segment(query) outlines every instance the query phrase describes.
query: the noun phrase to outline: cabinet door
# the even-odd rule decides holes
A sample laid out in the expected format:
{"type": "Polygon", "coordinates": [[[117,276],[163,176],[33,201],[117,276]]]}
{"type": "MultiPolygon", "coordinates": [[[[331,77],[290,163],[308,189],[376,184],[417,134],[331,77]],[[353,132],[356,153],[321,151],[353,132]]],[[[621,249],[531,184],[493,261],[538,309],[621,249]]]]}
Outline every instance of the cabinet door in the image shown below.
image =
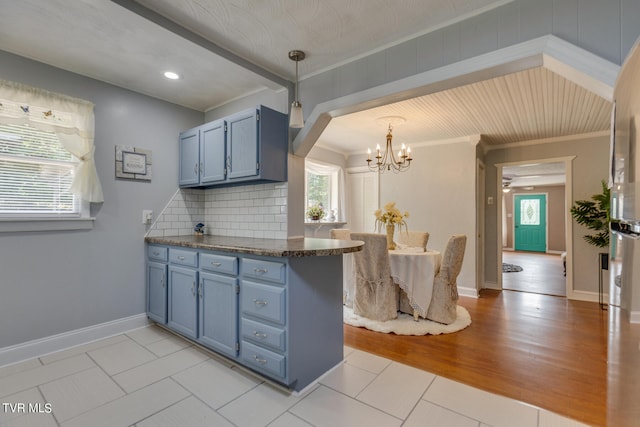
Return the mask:
{"type": "Polygon", "coordinates": [[[198,128],[180,133],[179,147],[179,185],[182,186],[197,185],[199,182],[199,129],[198,128]]]}
{"type": "Polygon", "coordinates": [[[189,337],[195,339],[197,338],[197,272],[190,269],[171,265],[168,269],[169,273],[168,308],[168,326],[189,337]]]}
{"type": "Polygon", "coordinates": [[[228,145],[227,149],[228,179],[230,180],[258,175],[258,146],[257,123],[258,114],[256,110],[251,110],[234,115],[228,118],[228,145]]]}
{"type": "Polygon", "coordinates": [[[203,344],[234,358],[237,354],[238,330],[238,305],[237,282],[236,278],[200,272],[199,301],[199,329],[200,335],[199,339],[203,344]]]}
{"type": "Polygon", "coordinates": [[[225,153],[226,136],[225,127],[226,124],[224,120],[218,120],[202,126],[200,132],[200,183],[203,184],[224,181],[225,177],[226,160],[225,153]]]}
{"type": "Polygon", "coordinates": [[[147,313],[149,318],[157,322],[164,324],[167,322],[167,290],[166,286],[167,266],[166,264],[150,261],[147,265],[147,313]]]}

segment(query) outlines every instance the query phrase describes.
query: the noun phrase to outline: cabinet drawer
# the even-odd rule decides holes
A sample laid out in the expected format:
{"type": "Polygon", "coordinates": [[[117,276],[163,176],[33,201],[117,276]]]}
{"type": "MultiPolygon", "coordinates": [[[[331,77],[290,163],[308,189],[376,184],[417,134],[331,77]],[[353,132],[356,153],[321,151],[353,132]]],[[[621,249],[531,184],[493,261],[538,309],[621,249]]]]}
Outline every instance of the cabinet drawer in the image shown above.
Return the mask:
{"type": "Polygon", "coordinates": [[[285,283],[286,264],[282,263],[248,258],[244,258],[242,264],[242,272],[245,277],[250,277],[274,281],[280,283],[285,283]]]}
{"type": "Polygon", "coordinates": [[[160,261],[167,262],[168,247],[167,249],[166,247],[152,246],[151,245],[147,247],[147,253],[148,259],[160,261]]]}
{"type": "Polygon", "coordinates": [[[193,267],[197,267],[198,263],[197,262],[197,252],[179,249],[169,248],[169,260],[171,263],[189,266],[193,267]]]}
{"type": "Polygon", "coordinates": [[[200,256],[200,268],[206,270],[224,273],[229,274],[237,274],[238,270],[238,258],[229,256],[201,253],[200,256]]]}
{"type": "Polygon", "coordinates": [[[241,329],[243,338],[260,344],[266,346],[271,347],[276,350],[284,352],[286,349],[286,332],[282,329],[266,325],[246,318],[242,318],[242,325],[241,329]]]}
{"type": "Polygon", "coordinates": [[[282,355],[275,353],[252,344],[246,341],[242,341],[242,359],[247,365],[261,371],[284,379],[286,375],[286,357],[282,355]]]}
{"type": "Polygon", "coordinates": [[[243,281],[241,287],[241,305],[243,313],[285,325],[285,288],[247,281],[243,281]]]}

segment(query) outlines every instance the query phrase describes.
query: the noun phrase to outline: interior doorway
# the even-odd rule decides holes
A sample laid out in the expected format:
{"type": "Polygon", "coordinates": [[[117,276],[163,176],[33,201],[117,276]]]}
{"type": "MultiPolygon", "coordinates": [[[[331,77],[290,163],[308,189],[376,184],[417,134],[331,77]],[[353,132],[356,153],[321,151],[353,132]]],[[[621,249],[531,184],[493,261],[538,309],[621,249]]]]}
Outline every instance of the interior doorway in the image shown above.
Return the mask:
{"type": "Polygon", "coordinates": [[[567,183],[570,172],[570,159],[552,159],[500,165],[500,176],[502,191],[500,203],[502,204],[499,233],[500,285],[502,289],[566,297],[571,290],[565,265],[570,232],[567,228],[569,213],[570,187],[567,183]]]}

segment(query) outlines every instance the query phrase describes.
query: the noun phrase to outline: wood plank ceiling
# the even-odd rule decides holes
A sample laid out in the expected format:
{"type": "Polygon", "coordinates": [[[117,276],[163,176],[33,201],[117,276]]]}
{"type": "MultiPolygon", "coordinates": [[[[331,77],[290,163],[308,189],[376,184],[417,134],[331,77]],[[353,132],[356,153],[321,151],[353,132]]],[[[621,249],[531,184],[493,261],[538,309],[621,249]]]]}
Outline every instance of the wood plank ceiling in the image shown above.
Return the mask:
{"type": "Polygon", "coordinates": [[[384,129],[374,123],[379,117],[402,116],[407,121],[394,130],[394,140],[399,143],[420,144],[440,142],[472,135],[481,135],[488,146],[609,130],[612,103],[542,66],[503,76],[336,118],[331,122],[319,141],[319,145],[350,154],[362,152],[384,140],[384,129]]]}

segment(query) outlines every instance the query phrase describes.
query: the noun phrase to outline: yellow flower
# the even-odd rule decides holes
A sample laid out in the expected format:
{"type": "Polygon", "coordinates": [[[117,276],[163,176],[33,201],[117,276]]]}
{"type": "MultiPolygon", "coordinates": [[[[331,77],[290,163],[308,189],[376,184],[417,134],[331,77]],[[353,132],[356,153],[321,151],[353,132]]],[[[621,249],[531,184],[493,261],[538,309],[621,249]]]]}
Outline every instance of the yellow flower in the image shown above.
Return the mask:
{"type": "Polygon", "coordinates": [[[405,210],[404,214],[397,208],[395,202],[390,202],[384,205],[384,212],[380,209],[376,210],[374,214],[376,218],[376,228],[379,232],[383,225],[399,225],[401,229],[403,225],[406,230],[407,226],[405,219],[409,217],[409,213],[405,210]]]}

